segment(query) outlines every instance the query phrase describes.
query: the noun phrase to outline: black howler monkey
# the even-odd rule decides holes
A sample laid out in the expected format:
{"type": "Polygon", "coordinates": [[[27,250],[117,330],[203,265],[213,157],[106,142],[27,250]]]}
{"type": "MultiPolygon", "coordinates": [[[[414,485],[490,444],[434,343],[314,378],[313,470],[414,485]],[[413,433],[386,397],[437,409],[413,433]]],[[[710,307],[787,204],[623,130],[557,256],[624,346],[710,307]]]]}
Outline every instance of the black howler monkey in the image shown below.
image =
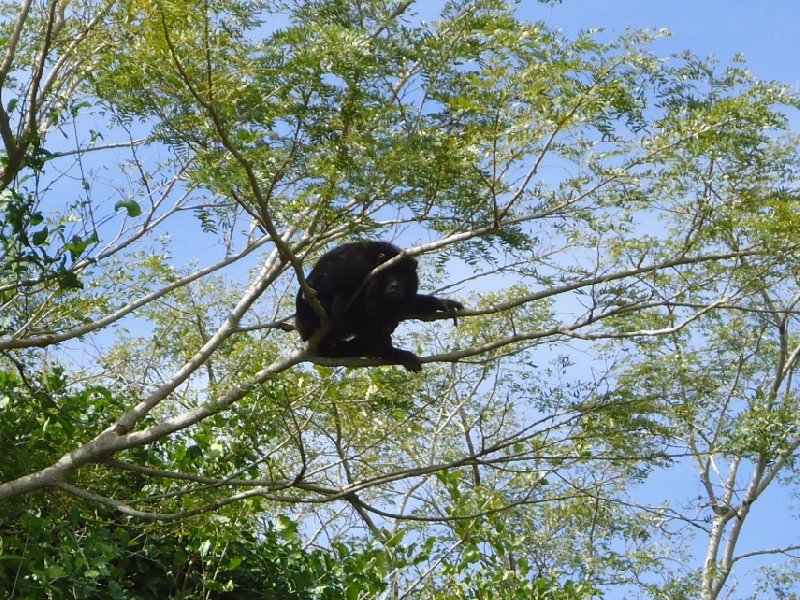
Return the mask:
{"type": "MultiPolygon", "coordinates": [[[[331,321],[331,327],[318,343],[317,352],[320,356],[331,357],[374,356],[400,364],[410,371],[421,371],[420,359],[411,352],[394,347],[391,336],[400,322],[407,319],[424,317],[442,313],[452,316],[455,324],[457,312],[464,308],[461,302],[417,293],[419,285],[416,259],[405,255],[393,264],[369,277],[373,269],[402,253],[391,243],[379,241],[364,241],[341,244],[322,256],[306,278],[309,285],[316,290],[318,299],[331,321]]],[[[310,339],[320,326],[320,319],[304,297],[300,289],[297,294],[295,319],[297,330],[304,341],[310,339]]]]}

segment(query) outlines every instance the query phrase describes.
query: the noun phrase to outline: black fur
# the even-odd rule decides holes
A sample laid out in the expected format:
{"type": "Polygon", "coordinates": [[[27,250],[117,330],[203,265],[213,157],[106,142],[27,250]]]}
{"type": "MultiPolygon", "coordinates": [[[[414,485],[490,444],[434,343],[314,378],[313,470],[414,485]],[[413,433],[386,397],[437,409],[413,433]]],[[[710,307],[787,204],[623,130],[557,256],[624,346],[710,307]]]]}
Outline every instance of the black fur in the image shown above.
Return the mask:
{"type": "MultiPolygon", "coordinates": [[[[317,352],[320,356],[331,357],[374,356],[400,364],[410,371],[420,371],[422,366],[418,357],[411,352],[393,347],[391,335],[401,321],[444,313],[451,316],[456,324],[456,313],[464,308],[460,302],[417,293],[419,284],[416,259],[407,256],[366,280],[372,270],[402,252],[389,242],[365,241],[342,244],[322,256],[307,277],[308,284],[316,290],[318,299],[330,318],[331,327],[318,343],[317,352]]],[[[320,327],[320,319],[303,296],[301,288],[296,297],[296,327],[302,339],[307,342],[320,327]]]]}

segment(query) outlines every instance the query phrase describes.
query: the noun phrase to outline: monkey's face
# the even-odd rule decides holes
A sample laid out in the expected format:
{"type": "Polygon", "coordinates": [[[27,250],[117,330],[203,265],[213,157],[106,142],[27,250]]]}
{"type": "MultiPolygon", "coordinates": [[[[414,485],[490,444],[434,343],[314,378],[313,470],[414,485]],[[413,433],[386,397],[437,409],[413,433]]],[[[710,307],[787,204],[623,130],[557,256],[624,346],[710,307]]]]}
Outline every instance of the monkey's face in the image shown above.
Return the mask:
{"type": "Polygon", "coordinates": [[[387,301],[393,303],[401,301],[409,296],[409,286],[405,278],[398,273],[390,271],[382,282],[382,294],[387,301]]]}
{"type": "Polygon", "coordinates": [[[396,315],[401,314],[406,305],[412,302],[417,293],[418,285],[418,280],[414,263],[401,263],[377,274],[365,290],[365,308],[368,318],[375,320],[382,320],[388,315],[396,315]]]}

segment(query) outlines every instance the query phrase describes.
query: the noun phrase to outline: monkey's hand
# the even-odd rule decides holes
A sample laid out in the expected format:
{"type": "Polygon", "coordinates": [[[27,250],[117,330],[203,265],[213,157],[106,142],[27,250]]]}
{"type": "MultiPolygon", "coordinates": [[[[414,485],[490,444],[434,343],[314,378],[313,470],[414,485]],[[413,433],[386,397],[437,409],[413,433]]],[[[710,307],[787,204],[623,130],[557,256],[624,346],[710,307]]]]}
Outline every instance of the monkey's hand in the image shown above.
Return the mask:
{"type": "Polygon", "coordinates": [[[446,313],[453,318],[454,327],[458,325],[457,320],[457,316],[458,312],[464,310],[464,305],[460,302],[455,300],[447,299],[439,299],[440,303],[440,306],[439,310],[446,313]]]}

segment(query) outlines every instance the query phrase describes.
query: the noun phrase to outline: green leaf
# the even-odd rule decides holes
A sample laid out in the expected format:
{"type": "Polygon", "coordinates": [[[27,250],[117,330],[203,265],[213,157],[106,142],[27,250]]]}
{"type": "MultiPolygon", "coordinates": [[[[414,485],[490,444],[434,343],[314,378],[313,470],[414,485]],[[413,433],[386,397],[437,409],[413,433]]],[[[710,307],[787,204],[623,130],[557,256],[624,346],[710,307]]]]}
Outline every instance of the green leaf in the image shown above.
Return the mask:
{"type": "Polygon", "coordinates": [[[139,204],[133,200],[119,200],[115,205],[115,210],[119,210],[121,208],[125,208],[127,212],[129,217],[135,217],[140,215],[142,211],[139,204]]]}
{"type": "Polygon", "coordinates": [[[64,576],[67,572],[59,565],[52,565],[47,568],[46,573],[48,577],[52,579],[56,579],[64,576]]]}
{"type": "Polygon", "coordinates": [[[77,260],[83,253],[89,245],[97,242],[97,235],[93,233],[83,240],[79,235],[74,235],[70,241],[65,248],[69,251],[73,261],[77,260]]]}
{"type": "Polygon", "coordinates": [[[44,228],[33,233],[31,240],[33,244],[38,246],[43,244],[46,242],[49,232],[46,226],[44,228]]]}
{"type": "Polygon", "coordinates": [[[74,289],[83,289],[83,285],[76,273],[69,271],[65,271],[59,275],[58,280],[59,288],[63,290],[74,289]]]}

